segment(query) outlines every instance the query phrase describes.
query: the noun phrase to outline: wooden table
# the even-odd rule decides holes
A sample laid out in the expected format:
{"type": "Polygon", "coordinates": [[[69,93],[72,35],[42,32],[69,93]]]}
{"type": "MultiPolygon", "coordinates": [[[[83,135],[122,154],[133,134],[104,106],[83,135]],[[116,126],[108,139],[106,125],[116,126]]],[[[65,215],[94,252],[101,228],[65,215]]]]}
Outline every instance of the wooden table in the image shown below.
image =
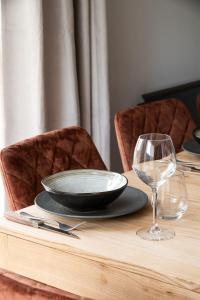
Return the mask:
{"type": "MultiPolygon", "coordinates": [[[[138,213],[125,217],[107,220],[88,221],[84,228],[78,233],[81,239],[77,240],[55,233],[33,228],[7,221],[0,217],[0,267],[4,268],[53,286],[84,296],[100,300],[135,299],[161,299],[200,299],[200,178],[200,174],[187,173],[186,178],[188,193],[189,208],[185,216],[177,221],[166,222],[166,226],[175,230],[176,234],[175,238],[167,241],[153,242],[140,239],[136,234],[138,228],[149,225],[152,217],[152,209],[149,205],[138,213]]],[[[141,182],[132,172],[126,173],[130,185],[140,188],[150,194],[150,189],[141,182]]],[[[39,216],[49,216],[34,206],[31,206],[23,210],[39,216]]],[[[55,218],[72,224],[78,220],[55,218]]],[[[179,156],[188,159],[188,155],[183,154],[179,156]]]]}

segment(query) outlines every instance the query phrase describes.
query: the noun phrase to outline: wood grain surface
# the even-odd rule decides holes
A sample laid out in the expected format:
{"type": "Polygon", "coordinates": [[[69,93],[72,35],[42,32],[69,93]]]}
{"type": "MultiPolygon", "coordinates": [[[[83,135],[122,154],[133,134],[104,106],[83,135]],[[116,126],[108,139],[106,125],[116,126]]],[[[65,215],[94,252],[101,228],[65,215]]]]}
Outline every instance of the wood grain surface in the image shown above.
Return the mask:
{"type": "MultiPolygon", "coordinates": [[[[151,225],[152,209],[149,204],[139,212],[131,215],[113,219],[88,221],[81,229],[76,231],[81,239],[77,240],[69,237],[39,229],[11,222],[4,218],[0,218],[0,266],[20,274],[68,291],[95,299],[153,299],[200,299],[200,177],[200,173],[185,172],[187,188],[189,209],[181,220],[164,222],[160,220],[160,225],[174,229],[177,234],[173,240],[154,242],[142,240],[135,233],[141,227],[151,225]]],[[[45,213],[33,205],[23,210],[38,216],[49,217],[72,225],[80,220],[56,217],[50,214],[45,213]]],[[[130,185],[142,189],[150,196],[150,188],[141,182],[131,171],[126,174],[130,185]]],[[[192,161],[191,155],[180,153],[178,158],[192,161]]],[[[200,158],[195,159],[200,162],[200,158]]]]}

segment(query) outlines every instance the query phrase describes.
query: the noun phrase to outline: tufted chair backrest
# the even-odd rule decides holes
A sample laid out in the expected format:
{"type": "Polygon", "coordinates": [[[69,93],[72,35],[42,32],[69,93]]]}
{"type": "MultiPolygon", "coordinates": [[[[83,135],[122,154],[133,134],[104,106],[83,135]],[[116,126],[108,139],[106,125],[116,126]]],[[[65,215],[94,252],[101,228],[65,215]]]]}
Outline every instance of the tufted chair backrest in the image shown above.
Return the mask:
{"type": "Polygon", "coordinates": [[[132,164],[134,149],[139,135],[146,133],[151,133],[151,132],[168,134],[171,136],[176,152],[181,151],[181,147],[184,142],[192,138],[192,132],[195,127],[195,124],[186,106],[180,100],[174,99],[168,99],[166,100],[161,100],[138,106],[116,113],[115,118],[115,129],[122,163],[124,171],[128,171],[132,169],[132,164]]]}

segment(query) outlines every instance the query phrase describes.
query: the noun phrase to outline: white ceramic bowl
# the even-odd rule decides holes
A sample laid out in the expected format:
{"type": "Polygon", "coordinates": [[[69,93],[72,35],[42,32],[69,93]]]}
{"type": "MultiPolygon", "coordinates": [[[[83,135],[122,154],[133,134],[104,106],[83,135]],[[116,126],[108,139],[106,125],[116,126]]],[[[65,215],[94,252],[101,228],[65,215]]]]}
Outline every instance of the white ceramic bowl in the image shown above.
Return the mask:
{"type": "Polygon", "coordinates": [[[73,209],[82,210],[92,210],[101,208],[115,200],[123,191],[127,185],[127,181],[126,177],[118,173],[100,170],[86,169],[79,170],[71,170],[57,173],[44,178],[41,182],[46,191],[50,193],[51,197],[56,201],[63,205],[73,209]]]}

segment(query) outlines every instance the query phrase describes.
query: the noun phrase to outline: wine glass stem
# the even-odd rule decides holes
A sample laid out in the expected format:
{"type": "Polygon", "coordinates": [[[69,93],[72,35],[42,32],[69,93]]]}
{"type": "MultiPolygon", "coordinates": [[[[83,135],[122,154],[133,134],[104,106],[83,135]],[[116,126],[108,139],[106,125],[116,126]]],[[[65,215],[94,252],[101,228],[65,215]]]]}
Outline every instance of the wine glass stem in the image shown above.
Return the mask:
{"type": "Polygon", "coordinates": [[[158,192],[158,188],[152,188],[152,199],[153,215],[153,223],[150,230],[153,232],[157,232],[160,231],[160,230],[157,223],[157,202],[158,192]]]}

